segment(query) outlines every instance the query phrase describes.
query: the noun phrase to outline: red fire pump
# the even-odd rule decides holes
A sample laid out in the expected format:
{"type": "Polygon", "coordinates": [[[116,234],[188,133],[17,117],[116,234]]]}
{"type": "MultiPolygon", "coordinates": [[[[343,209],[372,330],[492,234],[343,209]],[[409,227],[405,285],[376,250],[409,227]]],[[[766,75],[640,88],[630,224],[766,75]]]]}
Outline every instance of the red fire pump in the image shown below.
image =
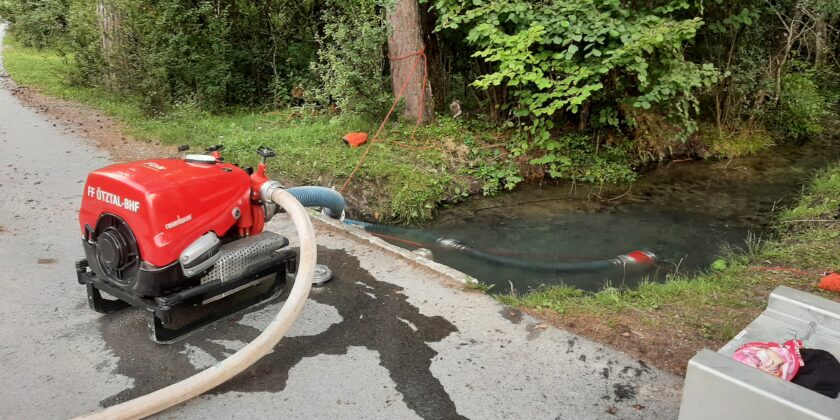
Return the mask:
{"type": "MultiPolygon", "coordinates": [[[[295,272],[296,252],[286,248],[289,242],[284,236],[263,230],[265,224],[276,212],[276,206],[267,199],[270,190],[281,186],[265,176],[266,160],[276,155],[273,150],[261,146],[256,152],[262,157],[256,171],[225,162],[220,154],[221,146],[207,148],[208,154],[187,154],[181,158],[148,160],[113,165],[91,172],[85,185],[79,216],[82,241],[86,258],[78,261],[76,267],[79,283],[86,286],[90,308],[101,313],[109,313],[131,305],[147,310],[152,339],[161,343],[171,342],[204,326],[246,308],[271,300],[283,291],[287,272],[295,272]],[[173,316],[175,307],[193,307],[183,315],[173,316]],[[224,298],[225,304],[210,303],[224,298]],[[101,291],[117,299],[104,298],[101,291]]],[[[185,152],[189,147],[182,146],[178,151],[185,152]]]]}

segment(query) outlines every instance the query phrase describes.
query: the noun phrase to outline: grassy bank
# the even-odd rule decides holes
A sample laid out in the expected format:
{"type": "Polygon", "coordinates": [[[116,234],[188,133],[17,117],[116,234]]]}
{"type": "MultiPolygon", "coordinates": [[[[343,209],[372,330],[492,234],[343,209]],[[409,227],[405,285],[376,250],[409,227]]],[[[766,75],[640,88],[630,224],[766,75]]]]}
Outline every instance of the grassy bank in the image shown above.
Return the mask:
{"type": "MultiPolygon", "coordinates": [[[[190,144],[195,151],[212,144],[224,144],[227,160],[252,165],[258,160],[254,150],[261,145],[272,147],[279,153],[269,166],[270,175],[292,185],[312,184],[340,188],[353,170],[364,150],[347,148],[340,140],[347,133],[353,131],[374,132],[379,122],[350,116],[328,115],[310,110],[292,109],[271,112],[257,109],[232,110],[222,114],[203,112],[190,106],[174,107],[163,116],[151,117],[142,112],[138,98],[120,96],[98,89],[75,86],[67,82],[73,57],[61,56],[54,51],[25,48],[7,34],[3,51],[6,70],[18,84],[51,96],[80,102],[104,111],[125,124],[128,135],[143,141],[157,141],[166,145],[190,144]]],[[[345,194],[357,216],[400,221],[417,221],[430,218],[437,203],[463,194],[472,179],[464,169],[470,159],[463,143],[478,145],[493,141],[497,133],[487,129],[473,130],[466,123],[440,118],[437,124],[422,128],[417,134],[416,143],[401,147],[392,144],[393,140],[408,141],[412,125],[408,123],[389,125],[384,141],[376,143],[345,194]],[[435,150],[423,150],[429,144],[435,144],[435,150]]]]}
{"type": "Polygon", "coordinates": [[[654,358],[650,347],[670,348],[673,355],[680,352],[674,346],[681,346],[682,356],[658,355],[680,359],[671,370],[678,371],[699,347],[716,348],[729,340],[764,309],[769,294],[777,285],[785,285],[840,301],[840,294],[822,291],[815,286],[823,271],[840,269],[840,164],[835,164],[814,176],[796,205],[782,213],[777,221],[772,238],[751,238],[743,250],[732,250],[715,262],[709,272],[696,276],[673,275],[664,283],[645,283],[632,290],[606,289],[596,293],[587,293],[571,287],[549,287],[521,296],[497,296],[505,303],[538,313],[562,324],[636,353],[642,358],[654,358]],[[641,346],[640,341],[646,341],[649,345],[641,346]]]}

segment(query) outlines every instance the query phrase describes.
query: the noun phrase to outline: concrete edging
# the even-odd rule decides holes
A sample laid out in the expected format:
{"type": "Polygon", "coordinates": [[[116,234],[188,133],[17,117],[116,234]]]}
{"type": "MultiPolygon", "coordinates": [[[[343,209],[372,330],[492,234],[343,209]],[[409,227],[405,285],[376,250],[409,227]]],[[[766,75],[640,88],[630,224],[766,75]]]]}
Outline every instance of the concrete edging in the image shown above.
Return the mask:
{"type": "Polygon", "coordinates": [[[334,219],[325,216],[318,212],[313,212],[312,218],[315,223],[348,234],[361,241],[366,242],[377,248],[402,258],[431,270],[458,283],[467,284],[478,284],[478,280],[464,273],[452,268],[416,254],[412,252],[389,243],[367,232],[362,228],[346,224],[334,219]]]}

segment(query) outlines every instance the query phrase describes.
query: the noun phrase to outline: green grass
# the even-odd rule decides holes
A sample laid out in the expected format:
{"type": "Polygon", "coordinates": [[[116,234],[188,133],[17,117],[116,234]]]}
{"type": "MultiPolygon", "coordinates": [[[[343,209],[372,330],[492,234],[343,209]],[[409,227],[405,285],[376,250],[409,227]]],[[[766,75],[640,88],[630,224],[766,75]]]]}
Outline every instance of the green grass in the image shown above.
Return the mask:
{"type": "Polygon", "coordinates": [[[761,127],[756,127],[752,129],[742,128],[735,132],[721,131],[713,124],[707,123],[701,125],[699,134],[701,142],[706,145],[707,149],[704,153],[706,157],[717,158],[734,158],[753,155],[774,145],[774,143],[771,133],[761,127]]]}
{"type": "Polygon", "coordinates": [[[633,289],[625,290],[610,288],[591,294],[569,286],[555,286],[542,288],[521,296],[513,295],[496,295],[502,302],[514,306],[569,315],[595,315],[603,319],[622,314],[659,327],[663,331],[674,329],[689,331],[721,343],[726,342],[764,308],[769,292],[778,285],[785,285],[840,300],[840,294],[822,291],[815,287],[820,272],[840,269],[840,164],[836,164],[815,175],[797,204],[784,212],[779,218],[773,239],[750,238],[743,249],[728,252],[718,260],[708,272],[695,276],[673,275],[663,283],[644,283],[633,289]],[[805,276],[785,271],[766,271],[772,267],[784,267],[809,273],[805,276]]]}
{"type": "MultiPolygon", "coordinates": [[[[226,160],[252,165],[257,162],[256,147],[262,145],[274,148],[278,156],[269,163],[270,176],[292,185],[312,184],[340,188],[352,171],[363,152],[363,148],[351,149],[342,144],[341,138],[350,131],[374,132],[379,122],[345,115],[326,115],[309,110],[288,109],[277,112],[265,112],[259,109],[235,109],[219,114],[205,112],[190,106],[173,107],[163,116],[152,117],[142,113],[139,99],[115,94],[101,89],[75,86],[68,82],[73,57],[61,56],[54,51],[24,48],[10,36],[5,36],[4,63],[12,78],[20,85],[32,87],[45,94],[86,104],[99,109],[125,123],[129,135],[143,141],[158,141],[166,145],[190,144],[195,151],[212,144],[224,144],[226,160]]],[[[384,141],[376,143],[346,193],[356,215],[405,222],[414,222],[429,219],[440,201],[462,195],[470,180],[463,170],[465,159],[456,157],[455,151],[461,150],[466,139],[473,143],[493,140],[492,133],[482,129],[480,133],[460,121],[440,119],[437,124],[422,128],[417,134],[415,148],[396,147],[391,140],[408,141],[412,127],[410,123],[389,125],[384,141]],[[430,144],[439,145],[441,150],[416,150],[430,144]]]]}

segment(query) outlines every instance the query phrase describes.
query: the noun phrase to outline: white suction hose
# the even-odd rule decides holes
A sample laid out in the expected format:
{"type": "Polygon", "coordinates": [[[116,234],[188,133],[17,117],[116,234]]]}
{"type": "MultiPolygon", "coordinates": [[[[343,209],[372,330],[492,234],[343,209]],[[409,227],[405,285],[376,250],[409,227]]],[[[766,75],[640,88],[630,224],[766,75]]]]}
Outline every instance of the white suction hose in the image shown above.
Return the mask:
{"type": "Polygon", "coordinates": [[[316,262],[316,247],[314,230],[306,210],[293,196],[283,189],[277,188],[271,194],[271,200],[286,210],[291,217],[299,236],[300,244],[299,266],[293,287],[284,305],[275,318],[261,334],[246,346],[224,360],[184,380],[148,394],[82,417],[82,419],[137,419],[149,416],[190,399],[214,388],[242,372],[272,350],[290,328],[299,316],[308,297],[312,284],[316,262]]]}

